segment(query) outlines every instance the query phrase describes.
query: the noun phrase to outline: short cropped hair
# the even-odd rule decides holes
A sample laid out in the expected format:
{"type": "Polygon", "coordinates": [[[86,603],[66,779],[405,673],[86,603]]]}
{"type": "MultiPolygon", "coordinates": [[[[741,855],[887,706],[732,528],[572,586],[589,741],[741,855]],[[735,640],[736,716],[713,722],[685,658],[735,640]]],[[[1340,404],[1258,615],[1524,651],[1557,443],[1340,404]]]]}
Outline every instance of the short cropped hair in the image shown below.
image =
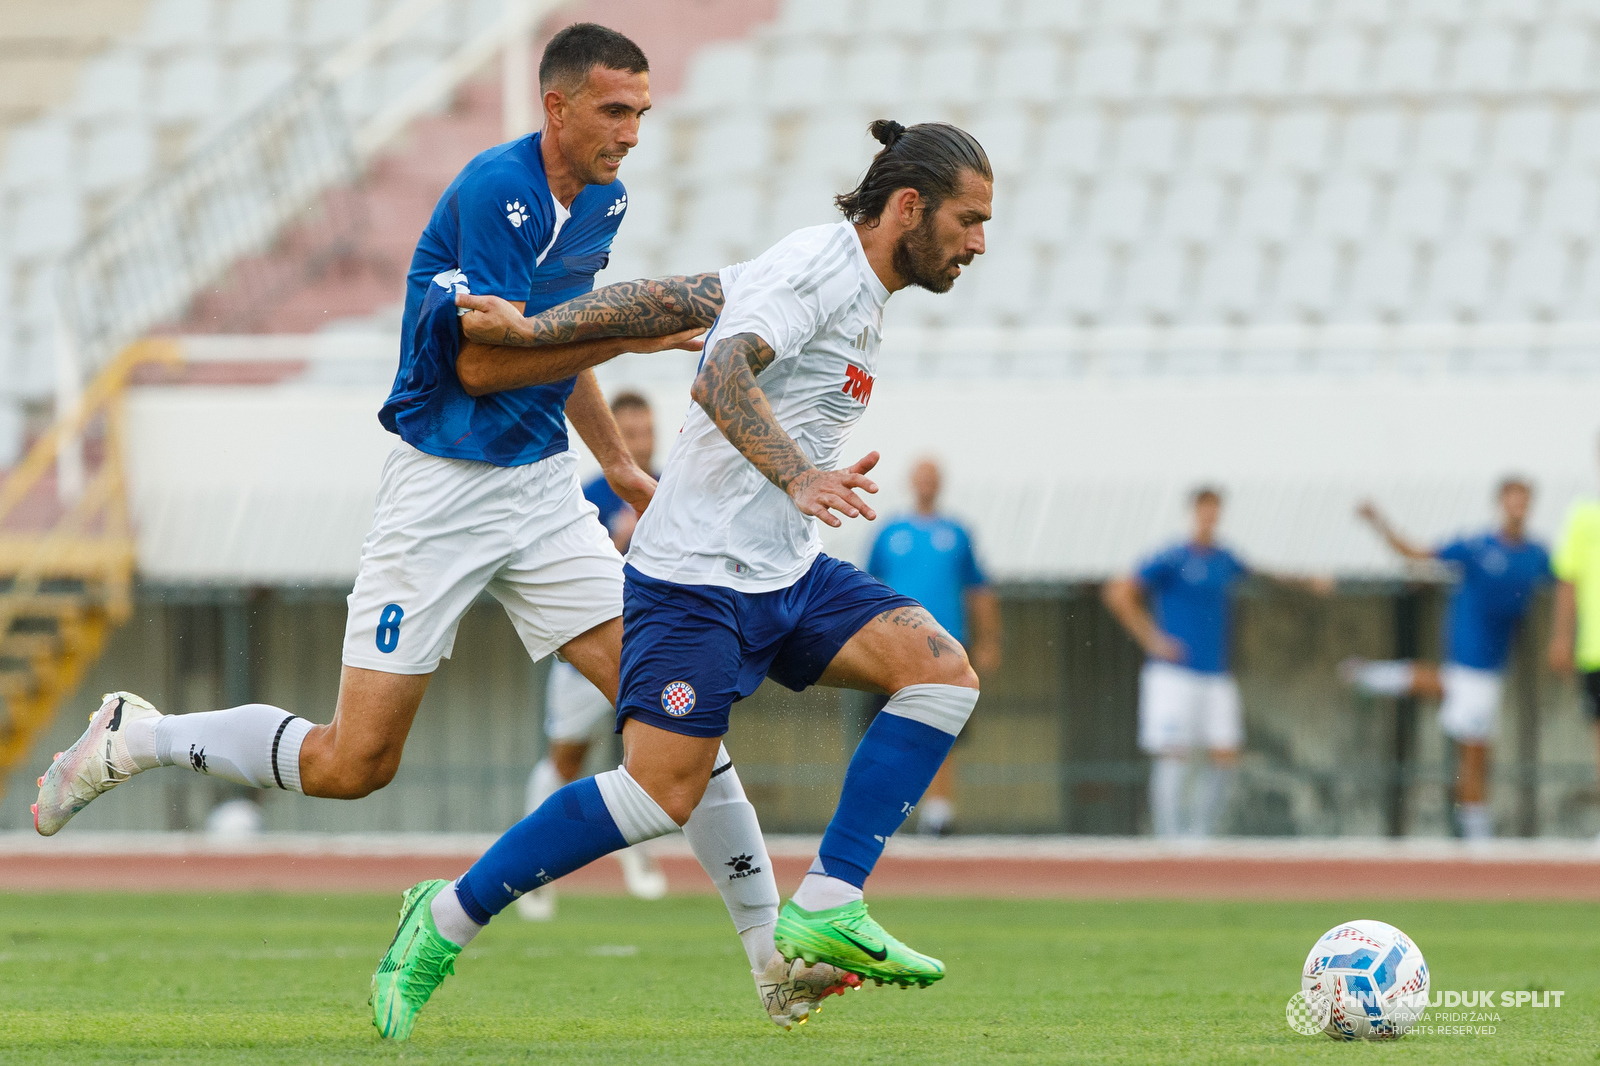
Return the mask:
{"type": "Polygon", "coordinates": [[[625,410],[640,410],[650,414],[651,406],[643,395],[635,391],[624,391],[617,394],[610,403],[610,409],[614,416],[625,410]]]}
{"type": "Polygon", "coordinates": [[[908,128],[892,120],[880,119],[870,123],[869,133],[884,146],[876,155],[856,188],[835,198],[835,204],[849,222],[872,225],[880,217],[891,195],[900,188],[914,188],[926,203],[926,211],[931,214],[946,199],[960,192],[963,172],[971,171],[986,180],[993,181],[993,171],[984,149],[972,135],[951,124],[939,122],[921,123],[908,128]]]}
{"type": "Polygon", "coordinates": [[[1497,498],[1503,497],[1508,491],[1519,490],[1532,496],[1533,488],[1531,481],[1522,475],[1511,474],[1504,477],[1498,482],[1495,494],[1497,498]]]}
{"type": "Polygon", "coordinates": [[[1223,501],[1223,494],[1217,486],[1207,484],[1200,486],[1193,490],[1190,499],[1191,505],[1196,506],[1203,502],[1209,501],[1220,505],[1223,501]]]}
{"type": "Polygon", "coordinates": [[[645,54],[631,39],[616,31],[595,23],[574,23],[559,31],[546,45],[539,66],[540,92],[556,89],[568,92],[576,91],[586,79],[591,69],[597,66],[636,74],[648,72],[649,64],[645,54]]]}

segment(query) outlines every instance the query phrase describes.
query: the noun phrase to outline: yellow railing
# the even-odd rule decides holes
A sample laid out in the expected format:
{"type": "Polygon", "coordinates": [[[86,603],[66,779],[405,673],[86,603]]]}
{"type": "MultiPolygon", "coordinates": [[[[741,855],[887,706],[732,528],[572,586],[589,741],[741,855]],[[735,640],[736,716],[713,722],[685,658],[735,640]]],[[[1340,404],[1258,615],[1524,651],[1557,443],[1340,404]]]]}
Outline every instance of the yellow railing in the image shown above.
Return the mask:
{"type": "Polygon", "coordinates": [[[134,369],[144,363],[180,364],[182,351],[174,340],[147,339],[128,346],[88,384],[77,410],[63,413],[0,484],[0,580],[10,583],[0,594],[0,746],[0,795],[10,774],[49,725],[61,703],[72,694],[102,650],[108,635],[130,615],[134,549],[126,492],[122,398],[134,369]],[[37,532],[6,531],[5,527],[26,500],[47,488],[46,477],[55,469],[62,447],[98,425],[103,454],[77,499],[70,502],[48,528],[37,532]]]}

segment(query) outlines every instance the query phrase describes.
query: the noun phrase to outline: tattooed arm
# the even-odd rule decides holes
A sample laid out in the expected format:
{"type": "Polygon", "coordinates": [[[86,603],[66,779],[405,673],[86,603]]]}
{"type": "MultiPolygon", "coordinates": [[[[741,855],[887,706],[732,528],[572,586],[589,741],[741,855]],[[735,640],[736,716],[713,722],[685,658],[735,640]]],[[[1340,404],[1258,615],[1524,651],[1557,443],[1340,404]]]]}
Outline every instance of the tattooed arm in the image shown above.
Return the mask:
{"type": "Polygon", "coordinates": [[[842,522],[830,512],[837,511],[849,517],[875,518],[875,513],[853,490],[875,493],[878,487],[865,476],[879,460],[875,451],[844,471],[819,471],[778,422],[756,378],[776,358],[773,349],[756,334],[742,333],[720,340],[708,354],[692,386],[691,395],[727,438],[768,480],[787,493],[801,511],[836,527],[842,522]]]}
{"type": "Polygon", "coordinates": [[[471,341],[507,347],[530,347],[615,337],[657,337],[710,327],[722,310],[723,296],[719,272],[632,281],[605,286],[526,319],[512,304],[493,296],[457,295],[457,306],[471,310],[461,321],[464,336],[471,341]]]}

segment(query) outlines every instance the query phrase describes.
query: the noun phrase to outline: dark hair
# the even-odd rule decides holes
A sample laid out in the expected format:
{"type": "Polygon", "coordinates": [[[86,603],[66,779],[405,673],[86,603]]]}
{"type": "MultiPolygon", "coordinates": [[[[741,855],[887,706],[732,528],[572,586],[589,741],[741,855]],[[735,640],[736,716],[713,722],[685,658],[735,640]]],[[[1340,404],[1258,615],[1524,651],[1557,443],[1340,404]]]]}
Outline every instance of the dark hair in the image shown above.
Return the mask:
{"type": "Polygon", "coordinates": [[[1195,488],[1191,495],[1191,504],[1196,506],[1205,501],[1212,501],[1220,505],[1223,500],[1223,495],[1220,489],[1213,485],[1207,484],[1195,488]]]}
{"type": "Polygon", "coordinates": [[[1533,489],[1531,481],[1522,475],[1512,474],[1502,478],[1497,485],[1496,498],[1503,497],[1506,492],[1518,489],[1531,496],[1533,489]]]}
{"type": "Polygon", "coordinates": [[[972,135],[949,123],[919,123],[908,128],[892,120],[880,119],[870,123],[869,133],[885,147],[876,154],[859,184],[851,192],[835,196],[835,204],[849,222],[871,224],[880,216],[890,197],[898,189],[913,188],[921,195],[931,213],[948,197],[958,194],[963,172],[972,171],[988,181],[994,177],[985,151],[972,135]]]}
{"type": "Polygon", "coordinates": [[[616,31],[595,23],[574,23],[557,32],[545,47],[539,66],[540,91],[547,91],[553,88],[571,91],[580,86],[595,66],[637,74],[649,71],[649,65],[645,54],[631,39],[616,31]]]}
{"type": "Polygon", "coordinates": [[[619,392],[611,401],[610,408],[613,415],[629,409],[642,410],[648,413],[651,409],[649,403],[643,395],[635,391],[630,391],[619,392]]]}

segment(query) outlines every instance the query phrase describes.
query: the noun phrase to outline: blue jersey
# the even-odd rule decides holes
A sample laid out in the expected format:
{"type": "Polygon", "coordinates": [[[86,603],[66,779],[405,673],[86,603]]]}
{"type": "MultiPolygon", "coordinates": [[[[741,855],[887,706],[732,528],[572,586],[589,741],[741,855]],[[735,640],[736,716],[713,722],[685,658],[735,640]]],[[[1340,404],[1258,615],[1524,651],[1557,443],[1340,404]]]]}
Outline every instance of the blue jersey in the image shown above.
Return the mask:
{"type": "Polygon", "coordinates": [[[1231,593],[1234,584],[1249,572],[1247,568],[1234,554],[1220,547],[1202,548],[1192,544],[1182,544],[1168,549],[1146,560],[1136,573],[1152,602],[1154,618],[1162,630],[1184,645],[1185,655],[1181,665],[1203,673],[1227,673],[1230,667],[1231,593]]]}
{"type": "Polygon", "coordinates": [[[1447,661],[1473,668],[1498,671],[1504,667],[1517,628],[1538,587],[1551,579],[1550,561],[1546,548],[1530,540],[1511,544],[1494,532],[1457,540],[1438,549],[1437,558],[1455,565],[1460,581],[1450,596],[1446,629],[1447,661]]]}
{"type": "Polygon", "coordinates": [[[586,186],[572,202],[569,215],[551,197],[536,134],[482,152],[469,163],[444,192],[418,242],[408,274],[399,369],[390,395],[379,414],[382,425],[418,449],[439,456],[483,461],[503,466],[525,465],[568,450],[564,407],[575,379],[473,397],[464,392],[454,370],[460,344],[459,329],[443,329],[447,310],[439,291],[452,282],[433,283],[444,274],[468,291],[525,303],[525,314],[534,315],[591,290],[596,272],[608,262],[609,249],[627,205],[622,184],[586,186]]]}
{"type": "MultiPolygon", "coordinates": [[[[614,522],[623,511],[632,511],[631,506],[618,495],[602,474],[583,487],[583,494],[588,501],[596,506],[599,512],[598,518],[609,534],[615,531],[614,522]]],[[[652,477],[659,477],[657,473],[652,472],[652,477]]]]}
{"type": "Polygon", "coordinates": [[[971,539],[964,528],[948,518],[911,515],[892,520],[877,536],[870,555],[867,572],[895,590],[918,601],[958,642],[966,641],[964,592],[987,583],[974,555],[971,539]]]}

